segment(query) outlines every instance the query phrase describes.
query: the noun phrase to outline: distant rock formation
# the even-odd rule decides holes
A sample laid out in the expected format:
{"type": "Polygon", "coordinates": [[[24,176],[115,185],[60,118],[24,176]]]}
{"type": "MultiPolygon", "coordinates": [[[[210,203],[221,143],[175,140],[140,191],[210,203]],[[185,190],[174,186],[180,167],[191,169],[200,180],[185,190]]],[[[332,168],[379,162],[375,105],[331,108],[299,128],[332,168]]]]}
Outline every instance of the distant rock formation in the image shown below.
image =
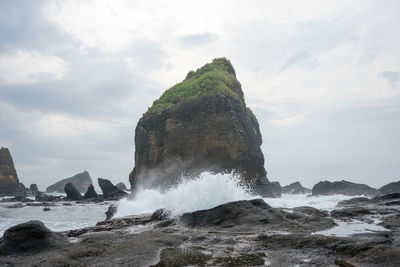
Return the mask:
{"type": "Polygon", "coordinates": [[[389,194],[393,193],[400,192],[400,181],[396,181],[398,182],[393,182],[383,186],[382,187],[378,189],[380,195],[381,194],[389,194]]]}
{"type": "Polygon", "coordinates": [[[106,198],[117,198],[120,196],[127,195],[127,193],[121,190],[120,190],[115,186],[108,180],[106,179],[98,178],[98,183],[103,193],[103,196],[106,198]]]}
{"type": "Polygon", "coordinates": [[[300,182],[295,182],[293,183],[282,187],[282,193],[287,194],[308,194],[312,192],[312,190],[307,188],[303,187],[300,182]]]}
{"type": "Polygon", "coordinates": [[[82,197],[79,191],[74,184],[75,183],[70,182],[66,184],[65,185],[64,190],[66,194],[66,198],[72,200],[80,200],[82,197]]]}
{"type": "Polygon", "coordinates": [[[354,183],[343,180],[341,181],[337,181],[333,182],[327,181],[322,181],[316,184],[312,189],[312,195],[328,195],[341,194],[351,196],[361,195],[372,196],[376,195],[378,192],[377,190],[367,185],[354,183]]]}
{"type": "Polygon", "coordinates": [[[95,190],[93,185],[92,184],[88,187],[87,191],[84,196],[86,199],[93,198],[97,198],[98,196],[97,192],[95,190]]]}
{"type": "Polygon", "coordinates": [[[120,190],[125,191],[127,191],[127,189],[126,185],[122,182],[121,182],[117,184],[116,183],[116,187],[120,190]]]}
{"type": "Polygon", "coordinates": [[[30,187],[30,189],[32,192],[33,193],[36,195],[37,191],[38,193],[39,191],[37,184],[31,184],[30,187]]]}
{"type": "Polygon", "coordinates": [[[0,149],[0,196],[20,194],[24,191],[25,187],[19,183],[18,177],[14,165],[13,160],[8,148],[2,147],[0,149]]]}
{"type": "Polygon", "coordinates": [[[92,180],[88,172],[84,170],[84,172],[77,174],[72,177],[64,179],[46,188],[46,193],[50,193],[55,192],[60,193],[64,193],[64,185],[70,182],[74,183],[74,184],[81,194],[85,193],[92,182],[92,180]]]}
{"type": "Polygon", "coordinates": [[[204,171],[229,173],[233,172],[241,175],[242,183],[253,189],[258,194],[265,196],[280,196],[280,185],[276,183],[272,185],[268,181],[264,167],[264,157],[260,148],[262,140],[258,122],[254,114],[246,105],[241,85],[237,79],[235,71],[230,61],[224,58],[219,58],[195,71],[190,71],[187,75],[185,80],[169,89],[157,100],[153,104],[138,122],[135,132],[135,166],[130,175],[131,188],[133,192],[139,187],[150,188],[161,188],[166,189],[180,182],[182,176],[196,176],[204,171]]]}

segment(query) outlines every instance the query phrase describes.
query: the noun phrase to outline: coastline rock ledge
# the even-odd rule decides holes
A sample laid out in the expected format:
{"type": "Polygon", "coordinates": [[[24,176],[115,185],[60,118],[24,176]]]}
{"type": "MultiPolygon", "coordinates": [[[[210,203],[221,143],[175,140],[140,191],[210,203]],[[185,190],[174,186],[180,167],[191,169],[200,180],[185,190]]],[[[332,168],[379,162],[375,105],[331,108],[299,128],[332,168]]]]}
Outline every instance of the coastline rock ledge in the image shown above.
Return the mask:
{"type": "Polygon", "coordinates": [[[166,189],[178,183],[182,177],[194,177],[205,171],[217,173],[237,173],[241,178],[240,182],[252,189],[254,193],[267,197],[277,197],[281,195],[280,184],[276,182],[272,183],[268,181],[264,164],[264,157],[260,148],[262,140],[257,119],[250,109],[246,106],[243,92],[231,62],[225,58],[218,58],[194,71],[190,71],[184,80],[167,90],[147,111],[138,122],[135,132],[135,166],[129,177],[133,194],[139,187],[146,188],[157,188],[166,189]]]}

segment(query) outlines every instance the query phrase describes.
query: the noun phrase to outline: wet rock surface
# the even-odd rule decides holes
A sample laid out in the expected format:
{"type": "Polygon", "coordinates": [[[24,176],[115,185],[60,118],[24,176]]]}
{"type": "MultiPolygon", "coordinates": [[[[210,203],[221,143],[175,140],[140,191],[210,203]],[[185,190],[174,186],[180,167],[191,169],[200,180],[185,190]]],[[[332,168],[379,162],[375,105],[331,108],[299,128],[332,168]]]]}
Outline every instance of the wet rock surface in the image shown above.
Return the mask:
{"type": "MultiPolygon", "coordinates": [[[[73,266],[77,265],[94,266],[264,266],[399,266],[400,262],[400,216],[399,209],[369,200],[367,207],[364,201],[361,207],[356,201],[346,206],[339,206],[332,213],[306,206],[289,209],[276,209],[271,207],[261,199],[231,202],[210,209],[186,213],[178,217],[170,217],[168,211],[161,209],[149,214],[123,217],[100,222],[95,226],[60,233],[74,242],[64,243],[60,246],[52,246],[40,251],[26,255],[14,254],[0,258],[0,265],[8,265],[73,266]],[[346,237],[327,236],[314,233],[324,229],[334,227],[337,220],[352,220],[352,218],[381,220],[379,224],[385,227],[387,231],[371,231],[346,237]]],[[[380,197],[381,201],[394,198],[394,196],[380,197]]]]}

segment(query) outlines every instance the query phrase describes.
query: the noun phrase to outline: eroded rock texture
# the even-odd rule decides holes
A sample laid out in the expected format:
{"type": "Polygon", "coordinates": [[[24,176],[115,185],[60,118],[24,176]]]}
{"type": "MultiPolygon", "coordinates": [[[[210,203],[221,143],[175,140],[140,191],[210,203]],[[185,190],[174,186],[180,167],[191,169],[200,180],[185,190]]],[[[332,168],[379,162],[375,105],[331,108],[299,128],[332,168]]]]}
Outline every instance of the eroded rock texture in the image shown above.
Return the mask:
{"type": "MultiPolygon", "coordinates": [[[[262,140],[257,119],[245,103],[244,95],[230,61],[224,58],[216,59],[194,72],[190,71],[185,80],[166,91],[141,118],[137,125],[135,133],[135,167],[129,177],[133,192],[140,186],[147,188],[153,188],[157,187],[166,188],[179,182],[182,175],[192,177],[197,175],[204,171],[221,172],[232,172],[240,174],[242,182],[251,187],[263,188],[260,193],[265,192],[269,195],[276,191],[269,188],[264,165],[264,157],[260,147],[262,140]]],[[[275,194],[280,196],[280,190],[275,194]]]]}

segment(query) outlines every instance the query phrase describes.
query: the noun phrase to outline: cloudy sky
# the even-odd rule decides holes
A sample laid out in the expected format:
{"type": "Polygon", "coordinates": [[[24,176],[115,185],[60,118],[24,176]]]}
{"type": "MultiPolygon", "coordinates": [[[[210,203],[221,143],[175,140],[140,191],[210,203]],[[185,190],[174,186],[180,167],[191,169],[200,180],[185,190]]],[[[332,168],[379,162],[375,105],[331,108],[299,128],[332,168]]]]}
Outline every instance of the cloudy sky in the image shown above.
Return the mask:
{"type": "Polygon", "coordinates": [[[233,64],[244,91],[247,103],[258,117],[263,137],[263,149],[269,178],[285,184],[299,180],[309,187],[318,181],[343,179],[378,186],[400,179],[400,15],[400,2],[396,0],[296,1],[198,1],[29,1],[1,0],[0,6],[0,146],[10,147],[20,180],[27,185],[34,182],[42,189],[51,183],[87,169],[93,178],[102,177],[127,183],[129,173],[133,167],[134,143],[134,129],[139,118],[162,92],[184,78],[189,70],[197,68],[217,57],[228,57],[233,64]]]}

